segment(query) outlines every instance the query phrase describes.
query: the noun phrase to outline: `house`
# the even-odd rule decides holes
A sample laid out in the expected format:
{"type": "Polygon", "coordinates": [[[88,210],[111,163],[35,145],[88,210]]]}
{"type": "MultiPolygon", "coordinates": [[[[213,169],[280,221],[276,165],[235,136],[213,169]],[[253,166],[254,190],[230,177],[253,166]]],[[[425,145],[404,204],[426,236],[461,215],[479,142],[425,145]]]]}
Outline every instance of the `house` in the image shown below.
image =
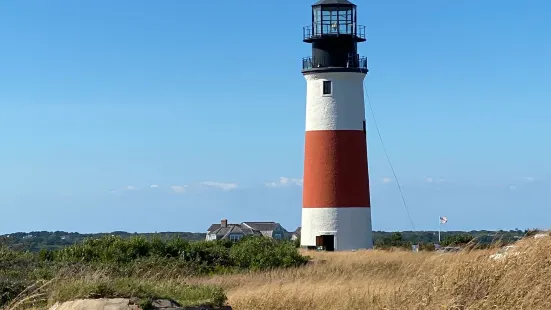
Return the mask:
{"type": "Polygon", "coordinates": [[[243,222],[241,225],[260,232],[263,236],[271,238],[280,240],[285,239],[289,239],[290,235],[279,223],[273,222],[243,222]]]}
{"type": "Polygon", "coordinates": [[[301,234],[301,227],[299,227],[292,233],[291,234],[291,240],[294,240],[292,241],[299,239],[301,234]]]}
{"type": "Polygon", "coordinates": [[[239,224],[228,224],[227,219],[222,219],[220,224],[213,224],[208,228],[206,236],[207,241],[227,239],[234,241],[238,240],[245,236],[254,235],[263,236],[276,239],[289,239],[290,235],[279,223],[271,222],[243,222],[239,224]]]}
{"type": "Polygon", "coordinates": [[[245,236],[250,235],[261,235],[260,232],[254,230],[248,227],[244,227],[240,224],[228,224],[227,219],[223,219],[220,224],[215,224],[211,225],[207,231],[206,237],[206,241],[212,241],[217,240],[228,239],[232,241],[237,241],[245,236]]]}

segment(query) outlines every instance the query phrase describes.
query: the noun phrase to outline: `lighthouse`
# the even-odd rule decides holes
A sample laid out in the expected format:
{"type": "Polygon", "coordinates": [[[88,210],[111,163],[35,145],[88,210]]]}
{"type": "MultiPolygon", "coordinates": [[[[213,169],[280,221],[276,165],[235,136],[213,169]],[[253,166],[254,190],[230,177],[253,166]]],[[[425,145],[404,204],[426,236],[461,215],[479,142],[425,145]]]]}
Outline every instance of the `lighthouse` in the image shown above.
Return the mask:
{"type": "Polygon", "coordinates": [[[302,72],[306,81],[306,114],[302,220],[301,231],[301,246],[311,248],[323,247],[326,251],[342,251],[373,248],[367,152],[367,139],[363,82],[367,72],[367,58],[359,56],[357,48],[358,43],[366,41],[365,27],[357,24],[357,6],[346,0],[321,0],[312,5],[311,25],[303,27],[303,41],[311,45],[311,56],[302,59],[302,72]]]}

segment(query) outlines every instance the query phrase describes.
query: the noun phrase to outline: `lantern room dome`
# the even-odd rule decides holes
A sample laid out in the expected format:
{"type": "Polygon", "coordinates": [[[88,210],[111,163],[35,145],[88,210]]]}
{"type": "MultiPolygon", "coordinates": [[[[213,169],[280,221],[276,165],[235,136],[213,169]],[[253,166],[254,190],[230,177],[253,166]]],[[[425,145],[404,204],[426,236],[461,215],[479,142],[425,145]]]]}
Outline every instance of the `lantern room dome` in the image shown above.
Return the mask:
{"type": "Polygon", "coordinates": [[[303,27],[303,41],[312,45],[312,55],[308,57],[303,58],[303,73],[314,71],[318,72],[322,70],[357,72],[367,72],[367,59],[358,55],[357,43],[366,41],[366,37],[365,26],[358,25],[357,20],[357,6],[353,3],[347,0],[319,0],[312,5],[311,12],[311,20],[309,25],[303,27]]]}
{"type": "Polygon", "coordinates": [[[347,0],[320,0],[312,5],[312,6],[325,5],[349,5],[354,6],[356,5],[347,0]]]}

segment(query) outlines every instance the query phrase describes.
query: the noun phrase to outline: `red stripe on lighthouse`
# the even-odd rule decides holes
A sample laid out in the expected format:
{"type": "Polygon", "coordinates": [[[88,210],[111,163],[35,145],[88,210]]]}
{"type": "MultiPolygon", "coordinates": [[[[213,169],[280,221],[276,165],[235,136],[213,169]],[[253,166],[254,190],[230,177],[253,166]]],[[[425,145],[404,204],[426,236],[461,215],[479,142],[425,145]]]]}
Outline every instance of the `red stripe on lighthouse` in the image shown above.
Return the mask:
{"type": "Polygon", "coordinates": [[[354,130],[316,130],[306,132],[303,201],[303,208],[336,208],[359,207],[370,207],[370,200],[366,142],[366,137],[364,131],[354,130]]]}

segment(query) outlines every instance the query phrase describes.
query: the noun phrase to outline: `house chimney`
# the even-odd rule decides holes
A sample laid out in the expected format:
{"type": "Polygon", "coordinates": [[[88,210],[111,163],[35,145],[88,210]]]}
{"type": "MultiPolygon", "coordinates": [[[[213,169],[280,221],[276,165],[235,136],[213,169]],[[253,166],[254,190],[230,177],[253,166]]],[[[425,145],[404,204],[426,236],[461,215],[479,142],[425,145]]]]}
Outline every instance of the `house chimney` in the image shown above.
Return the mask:
{"type": "Polygon", "coordinates": [[[221,227],[227,227],[227,223],[228,223],[227,219],[222,219],[221,222],[221,227]]]}

